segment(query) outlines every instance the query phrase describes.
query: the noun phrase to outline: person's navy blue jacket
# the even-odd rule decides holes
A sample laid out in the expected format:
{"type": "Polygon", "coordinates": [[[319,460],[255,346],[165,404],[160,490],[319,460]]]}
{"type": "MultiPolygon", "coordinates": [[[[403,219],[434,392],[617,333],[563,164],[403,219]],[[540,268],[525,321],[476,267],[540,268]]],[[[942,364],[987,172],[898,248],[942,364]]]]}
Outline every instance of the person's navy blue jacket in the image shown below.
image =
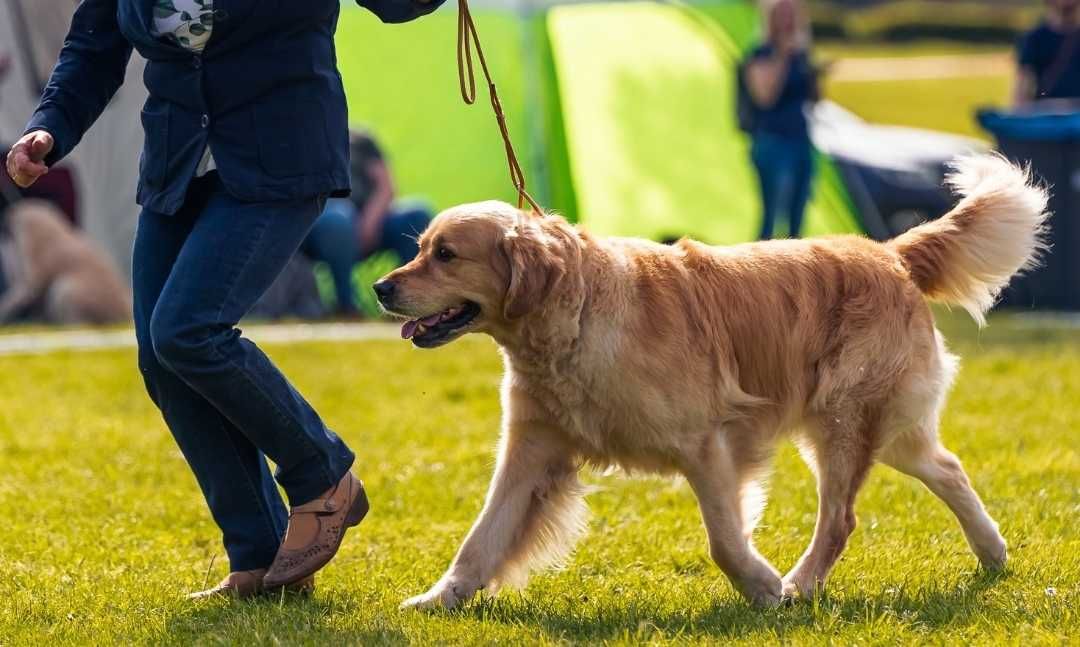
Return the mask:
{"type": "MultiPolygon", "coordinates": [[[[339,0],[214,0],[215,20],[211,37],[200,56],[151,34],[154,0],[83,0],[75,11],[70,32],[39,105],[26,130],[45,130],[55,138],[55,148],[44,161],[51,166],[68,154],[98,117],[122,83],[133,46],[148,61],[143,78],[150,94],[141,115],[146,137],[141,161],[137,200],[140,205],[167,214],[175,213],[183,204],[187,188],[208,141],[223,184],[234,197],[247,201],[280,201],[326,194],[347,195],[349,187],[347,107],[333,40],[340,8],[339,0]]],[[[445,0],[357,0],[385,22],[404,22],[435,10],[445,0]]]]}

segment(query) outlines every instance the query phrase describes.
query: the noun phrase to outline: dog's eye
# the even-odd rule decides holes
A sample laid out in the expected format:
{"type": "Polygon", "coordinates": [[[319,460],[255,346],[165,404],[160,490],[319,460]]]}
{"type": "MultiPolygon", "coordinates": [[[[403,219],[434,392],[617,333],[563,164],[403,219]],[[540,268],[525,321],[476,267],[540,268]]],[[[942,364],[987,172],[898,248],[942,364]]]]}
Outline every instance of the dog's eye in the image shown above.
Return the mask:
{"type": "Polygon", "coordinates": [[[455,257],[454,253],[446,247],[439,247],[436,251],[436,258],[440,261],[444,262],[448,262],[454,259],[455,257]]]}

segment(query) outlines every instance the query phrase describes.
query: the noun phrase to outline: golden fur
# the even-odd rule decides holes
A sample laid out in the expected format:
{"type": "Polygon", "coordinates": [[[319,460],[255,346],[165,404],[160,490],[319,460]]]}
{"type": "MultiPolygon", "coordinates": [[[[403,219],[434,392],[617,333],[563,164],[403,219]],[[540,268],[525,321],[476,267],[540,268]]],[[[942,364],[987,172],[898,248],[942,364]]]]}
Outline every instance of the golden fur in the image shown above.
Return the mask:
{"type": "Polygon", "coordinates": [[[584,491],[576,476],[583,464],[685,475],[699,501],[712,556],[740,593],[756,604],[775,605],[786,595],[812,595],[822,585],[856,523],[852,502],[875,459],[922,480],[958,517],[974,554],[989,569],[1003,566],[1007,547],[954,456],[938,443],[936,422],[957,365],[936,329],[924,295],[965,306],[979,320],[1007,279],[1037,253],[1046,197],[1021,170],[994,156],[963,161],[953,179],[964,197],[951,213],[884,244],[853,236],[713,247],[686,240],[670,247],[641,240],[594,237],[553,216],[537,217],[495,201],[461,206],[442,212],[422,238],[419,257],[383,279],[396,288],[384,305],[398,315],[423,318],[472,301],[480,315],[440,344],[471,330],[492,335],[504,354],[503,427],[494,477],[482,511],[446,574],[425,594],[406,601],[406,607],[455,606],[481,589],[523,584],[533,568],[562,563],[585,526],[584,491]],[[776,440],[792,433],[818,478],[820,505],[813,541],[784,578],[752,546],[751,535],[762,504],[762,484],[776,440]]]}
{"type": "Polygon", "coordinates": [[[67,223],[57,208],[47,202],[29,199],[18,202],[6,211],[5,216],[13,244],[9,249],[10,262],[5,263],[10,285],[0,298],[0,323],[7,322],[32,306],[39,307],[44,321],[63,324],[101,324],[130,322],[132,315],[132,302],[130,294],[119,273],[105,253],[67,223]]]}

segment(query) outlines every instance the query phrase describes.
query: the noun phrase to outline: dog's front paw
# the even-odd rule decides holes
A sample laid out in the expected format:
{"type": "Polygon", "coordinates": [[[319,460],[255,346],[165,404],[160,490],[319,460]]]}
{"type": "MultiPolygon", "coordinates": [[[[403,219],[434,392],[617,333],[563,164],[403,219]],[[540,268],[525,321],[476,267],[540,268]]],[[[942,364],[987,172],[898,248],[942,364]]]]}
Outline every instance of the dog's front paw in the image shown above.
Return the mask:
{"type": "MultiPolygon", "coordinates": [[[[418,610],[435,608],[444,604],[443,599],[446,592],[433,587],[432,589],[423,594],[411,597],[402,602],[400,606],[401,609],[414,609],[418,610]]],[[[453,603],[457,603],[456,599],[453,603]]]]}
{"type": "Polygon", "coordinates": [[[753,605],[760,608],[774,608],[780,606],[785,600],[782,588],[779,581],[766,586],[762,586],[752,591],[748,591],[746,595],[753,605]]]}
{"type": "Polygon", "coordinates": [[[1007,560],[1007,547],[1005,541],[1000,535],[997,535],[985,541],[979,547],[975,548],[976,554],[982,566],[989,572],[994,573],[1004,570],[1007,560]]]}
{"type": "Polygon", "coordinates": [[[810,600],[822,593],[824,590],[824,584],[805,574],[801,574],[793,571],[785,576],[782,581],[784,598],[793,601],[797,599],[810,600]]]}
{"type": "Polygon", "coordinates": [[[782,595],[785,601],[793,601],[800,597],[800,592],[796,583],[786,577],[782,580],[782,595]]]}
{"type": "Polygon", "coordinates": [[[455,608],[472,597],[481,586],[474,585],[448,578],[444,578],[434,585],[430,590],[423,594],[409,598],[401,604],[401,609],[430,609],[440,607],[447,609],[455,608]]]}
{"type": "Polygon", "coordinates": [[[771,608],[779,606],[784,600],[784,586],[779,576],[772,572],[764,572],[756,579],[738,582],[736,587],[752,605],[761,608],[771,608]]]}

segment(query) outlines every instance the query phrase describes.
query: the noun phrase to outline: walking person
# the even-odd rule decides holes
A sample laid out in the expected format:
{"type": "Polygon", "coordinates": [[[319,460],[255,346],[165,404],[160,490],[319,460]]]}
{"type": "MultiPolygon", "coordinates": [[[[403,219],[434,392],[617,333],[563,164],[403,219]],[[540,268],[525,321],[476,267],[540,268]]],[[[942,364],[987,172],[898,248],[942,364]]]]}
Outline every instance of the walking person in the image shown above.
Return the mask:
{"type": "MultiPolygon", "coordinates": [[[[340,9],[339,0],[277,3],[271,12],[257,0],[81,0],[51,78],[23,136],[7,157],[7,171],[20,186],[28,187],[76,146],[122,83],[133,47],[147,60],[144,80],[150,94],[141,115],[145,134],[137,196],[142,207],[133,252],[134,313],[140,369],[147,388],[192,469],[222,534],[232,573],[216,587],[193,597],[226,594],[245,596],[283,587],[310,589],[313,574],[335,556],[347,528],[360,522],[369,505],[362,484],[350,471],[355,456],[261,350],[234,327],[300,246],[329,196],[347,196],[349,189],[348,131],[345,96],[336,63],[333,37],[340,9]],[[276,485],[283,487],[292,509],[287,512],[276,485]],[[277,464],[275,485],[265,457],[277,464]]],[[[443,0],[358,0],[386,22],[404,22],[433,11],[443,0]]]]}
{"type": "Polygon", "coordinates": [[[789,237],[800,236],[804,212],[809,199],[814,171],[813,152],[805,110],[819,97],[817,74],[809,58],[809,29],[800,0],[766,0],[763,4],[763,22],[766,26],[766,40],[754,49],[740,69],[740,82],[746,97],[748,116],[739,115],[752,139],[751,157],[759,178],[763,216],[759,239],[772,239],[776,222],[782,218],[787,221],[789,237]]]}

